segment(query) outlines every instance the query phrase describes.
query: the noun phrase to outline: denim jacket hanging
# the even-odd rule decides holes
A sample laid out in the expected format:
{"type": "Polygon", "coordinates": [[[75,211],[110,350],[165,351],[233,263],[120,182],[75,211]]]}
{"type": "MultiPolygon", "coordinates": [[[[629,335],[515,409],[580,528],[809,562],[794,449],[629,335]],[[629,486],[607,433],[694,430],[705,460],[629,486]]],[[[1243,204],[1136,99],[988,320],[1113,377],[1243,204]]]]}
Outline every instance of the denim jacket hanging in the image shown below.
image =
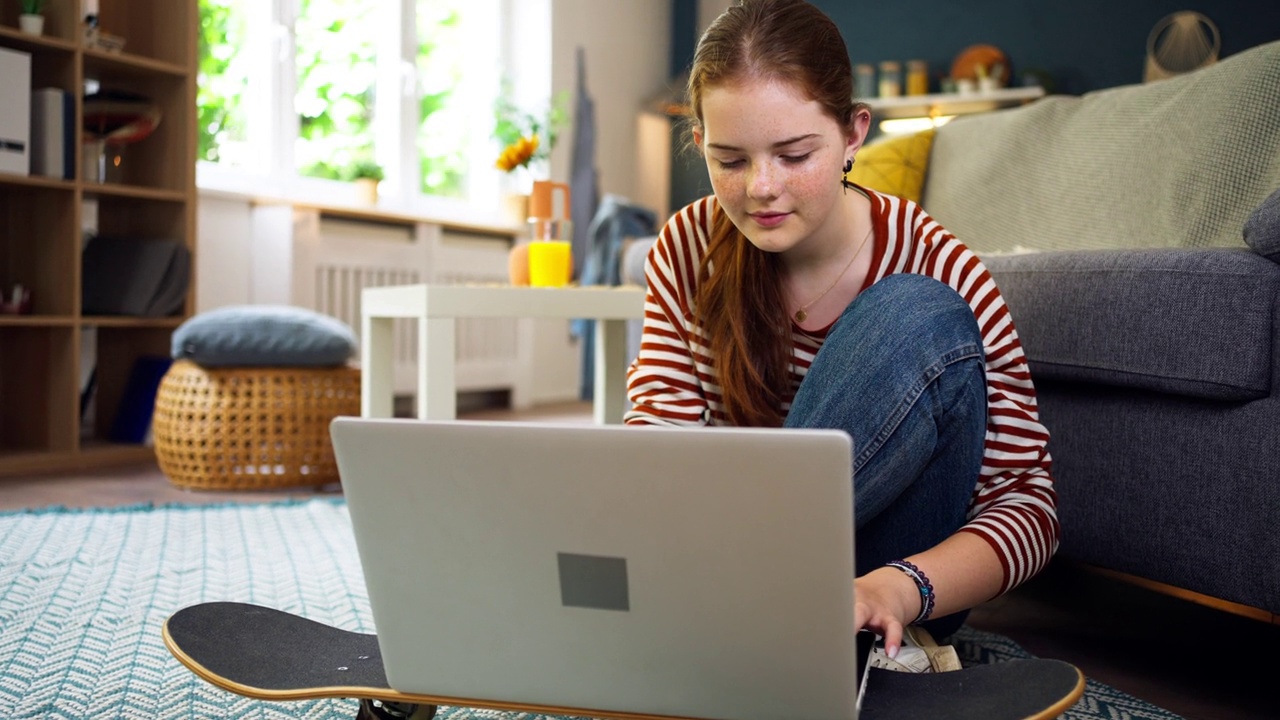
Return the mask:
{"type": "MultiPolygon", "coordinates": [[[[587,250],[579,276],[579,285],[621,285],[621,259],[623,242],[626,238],[655,235],[656,212],[634,204],[624,197],[607,193],[590,224],[587,235],[587,250]]],[[[573,335],[581,339],[582,373],[580,380],[580,399],[593,400],[594,364],[594,321],[576,318],[571,324],[573,335]]]]}

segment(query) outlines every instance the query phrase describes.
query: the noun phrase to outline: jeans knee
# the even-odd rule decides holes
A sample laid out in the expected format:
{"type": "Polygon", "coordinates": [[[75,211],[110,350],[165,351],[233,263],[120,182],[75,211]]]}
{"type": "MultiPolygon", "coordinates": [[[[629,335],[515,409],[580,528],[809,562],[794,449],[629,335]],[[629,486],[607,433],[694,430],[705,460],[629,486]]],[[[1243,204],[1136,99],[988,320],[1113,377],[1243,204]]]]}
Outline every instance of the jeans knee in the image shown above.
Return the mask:
{"type": "Polygon", "coordinates": [[[982,337],[973,311],[961,295],[951,287],[930,277],[908,273],[900,273],[883,278],[858,296],[844,312],[829,334],[827,342],[847,335],[852,343],[874,338],[896,345],[895,340],[911,339],[910,346],[918,347],[928,356],[940,357],[956,350],[964,352],[982,348],[982,337]]]}

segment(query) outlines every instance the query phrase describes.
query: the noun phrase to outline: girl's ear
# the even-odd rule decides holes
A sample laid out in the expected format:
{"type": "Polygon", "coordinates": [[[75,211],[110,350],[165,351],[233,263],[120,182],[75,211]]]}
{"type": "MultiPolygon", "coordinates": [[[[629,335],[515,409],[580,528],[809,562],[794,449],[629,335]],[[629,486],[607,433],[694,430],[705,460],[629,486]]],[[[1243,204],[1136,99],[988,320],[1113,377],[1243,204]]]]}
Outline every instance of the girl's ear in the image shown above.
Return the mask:
{"type": "Polygon", "coordinates": [[[694,124],[691,129],[691,134],[694,145],[700,154],[703,150],[703,142],[704,138],[702,129],[700,125],[694,124]]]}
{"type": "Polygon", "coordinates": [[[869,132],[871,119],[870,110],[865,105],[861,105],[856,108],[850,121],[847,138],[847,145],[852,155],[856,153],[865,141],[869,132]]]}

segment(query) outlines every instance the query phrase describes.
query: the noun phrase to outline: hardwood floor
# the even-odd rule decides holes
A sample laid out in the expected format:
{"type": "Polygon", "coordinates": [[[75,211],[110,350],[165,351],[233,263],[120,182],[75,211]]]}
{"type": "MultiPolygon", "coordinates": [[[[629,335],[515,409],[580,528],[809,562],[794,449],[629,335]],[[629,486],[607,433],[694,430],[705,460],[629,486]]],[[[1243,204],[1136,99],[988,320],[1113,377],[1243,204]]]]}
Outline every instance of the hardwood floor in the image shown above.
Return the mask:
{"type": "MultiPolygon", "coordinates": [[[[1006,635],[1037,656],[1062,659],[1076,664],[1087,676],[1192,720],[1272,720],[1280,715],[1271,684],[1276,667],[1274,648],[1280,647],[1280,627],[1233,615],[1124,583],[1057,560],[1043,574],[1012,592],[975,609],[968,622],[976,628],[1006,635]]],[[[137,504],[256,502],[339,493],[339,488],[246,492],[187,491],[173,487],[153,463],[81,474],[0,478],[0,511],[61,505],[71,507],[117,506],[137,504]]],[[[569,402],[515,414],[505,410],[474,410],[463,415],[470,419],[572,422],[591,423],[590,405],[569,402]]]]}

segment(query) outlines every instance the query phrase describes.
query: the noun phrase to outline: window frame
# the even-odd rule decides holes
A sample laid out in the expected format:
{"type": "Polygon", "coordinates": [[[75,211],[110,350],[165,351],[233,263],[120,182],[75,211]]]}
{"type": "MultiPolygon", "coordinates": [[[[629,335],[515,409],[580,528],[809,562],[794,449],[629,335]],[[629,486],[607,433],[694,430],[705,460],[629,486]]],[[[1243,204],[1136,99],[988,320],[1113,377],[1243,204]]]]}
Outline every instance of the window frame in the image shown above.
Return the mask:
{"type": "MultiPolygon", "coordinates": [[[[297,90],[296,41],[293,24],[301,4],[298,0],[271,0],[243,4],[248,13],[247,46],[239,51],[249,53],[249,67],[269,67],[271,71],[253,75],[242,96],[246,109],[247,139],[257,163],[240,166],[198,160],[196,170],[199,191],[337,205],[354,205],[354,188],[347,182],[301,176],[295,166],[295,145],[300,126],[294,103],[297,90]]],[[[379,48],[374,127],[376,138],[396,138],[394,147],[385,142],[376,142],[375,155],[387,175],[380,188],[379,209],[493,225],[502,194],[518,191],[518,180],[491,168],[497,151],[489,133],[476,133],[467,152],[472,156],[463,199],[425,194],[419,191],[420,150],[417,145],[419,71],[416,65],[418,41],[415,16],[417,0],[378,1],[379,25],[396,38],[396,53],[379,48]]],[[[478,83],[492,81],[495,93],[501,76],[511,78],[524,87],[542,88],[550,86],[549,45],[530,45],[515,28],[528,21],[530,11],[545,13],[549,27],[550,0],[493,0],[492,16],[497,59],[492,77],[477,77],[478,83]]],[[[492,118],[492,97],[481,108],[473,98],[472,111],[487,119],[492,118]]]]}

